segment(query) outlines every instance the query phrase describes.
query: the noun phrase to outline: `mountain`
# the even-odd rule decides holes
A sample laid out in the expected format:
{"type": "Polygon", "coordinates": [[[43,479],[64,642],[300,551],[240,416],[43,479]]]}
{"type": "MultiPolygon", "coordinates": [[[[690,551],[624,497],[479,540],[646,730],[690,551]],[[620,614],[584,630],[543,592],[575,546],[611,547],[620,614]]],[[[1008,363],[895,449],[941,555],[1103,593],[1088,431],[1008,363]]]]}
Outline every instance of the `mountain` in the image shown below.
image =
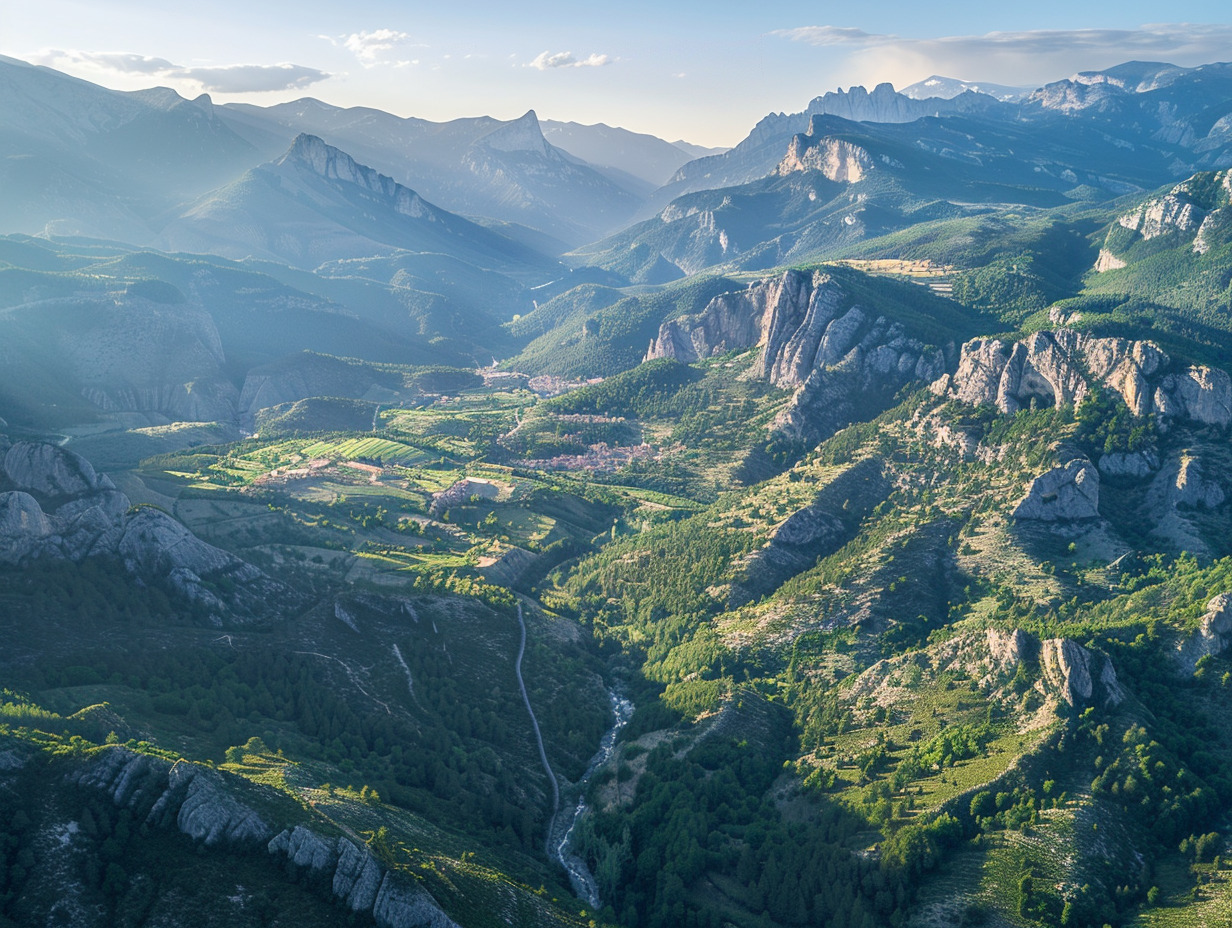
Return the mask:
{"type": "Polygon", "coordinates": [[[550,143],[598,168],[616,171],[648,184],[652,190],[666,183],[682,165],[693,159],[719,153],[723,149],[713,149],[682,142],[670,143],[656,137],[602,124],[588,125],[571,122],[544,120],[541,124],[544,136],[550,143]]]}
{"type": "Polygon", "coordinates": [[[162,212],[230,179],[257,160],[257,151],[222,122],[207,95],[188,101],[166,87],[134,92],[112,91],[56,71],[0,56],[0,152],[3,156],[4,209],[0,211],[0,232],[82,234],[141,243],[150,240],[162,212]]]}
{"type": "Polygon", "coordinates": [[[300,132],[317,136],[455,213],[524,225],[574,245],[619,226],[638,207],[641,197],[546,141],[533,110],[516,120],[502,121],[489,117],[467,118],[440,123],[414,118],[402,118],[375,109],[334,107],[311,98],[266,108],[234,103],[221,108],[222,117],[233,130],[269,156],[277,154],[300,132]]]}
{"type": "Polygon", "coordinates": [[[310,269],[328,260],[364,257],[397,251],[444,253],[484,267],[549,266],[550,260],[470,221],[436,207],[409,189],[363,165],[314,136],[300,134],[281,158],[245,173],[241,179],[210,194],[164,227],[157,242],[164,250],[219,254],[225,257],[273,259],[310,269]]]}
{"type": "Polygon", "coordinates": [[[896,92],[890,83],[881,83],[869,92],[862,85],[827,93],[812,100],[804,111],[792,114],[770,114],[759,121],[746,138],[729,151],[700,158],[683,166],[652,198],[651,205],[660,207],[674,197],[693,191],[731,186],[761,178],[774,169],[792,136],[807,131],[813,116],[830,115],[852,121],[887,123],[911,122],[924,117],[962,113],[980,113],[997,109],[1000,103],[993,97],[968,91],[951,99],[915,99],[896,92]]]}
{"type": "Polygon", "coordinates": [[[1009,86],[995,83],[966,81],[938,75],[933,75],[923,80],[915,83],[901,89],[900,94],[910,98],[920,100],[931,98],[951,99],[966,92],[982,93],[993,97],[1003,102],[1018,102],[1031,93],[1034,88],[1009,86]]]}

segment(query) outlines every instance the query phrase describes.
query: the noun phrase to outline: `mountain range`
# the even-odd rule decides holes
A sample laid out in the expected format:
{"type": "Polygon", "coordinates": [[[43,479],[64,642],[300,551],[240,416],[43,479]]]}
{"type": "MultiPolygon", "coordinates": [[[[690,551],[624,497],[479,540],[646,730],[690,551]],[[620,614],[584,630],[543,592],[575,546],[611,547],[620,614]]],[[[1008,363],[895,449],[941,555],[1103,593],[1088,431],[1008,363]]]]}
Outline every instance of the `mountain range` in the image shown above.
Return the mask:
{"type": "Polygon", "coordinates": [[[0,59],[0,819],[0,925],[528,928],[1053,926],[1143,928],[1220,924],[1231,909],[1232,665],[1232,66],[1130,62],[1027,89],[934,76],[897,92],[889,83],[820,94],[798,113],[769,113],[731,150],[712,150],[600,124],[480,117],[438,122],[304,99],[267,107],[185,99],[165,88],[123,94],[12,59],[0,59]]]}

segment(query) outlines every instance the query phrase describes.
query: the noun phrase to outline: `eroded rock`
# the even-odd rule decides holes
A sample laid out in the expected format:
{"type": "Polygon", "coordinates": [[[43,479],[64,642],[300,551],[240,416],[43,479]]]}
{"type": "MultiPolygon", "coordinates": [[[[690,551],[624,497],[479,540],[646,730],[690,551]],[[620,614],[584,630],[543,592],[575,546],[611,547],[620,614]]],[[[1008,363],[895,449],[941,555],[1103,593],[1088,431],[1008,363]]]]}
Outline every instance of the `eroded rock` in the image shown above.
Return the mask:
{"type": "Polygon", "coordinates": [[[1062,466],[1051,470],[1037,477],[1031,482],[1026,495],[1018,504],[1013,513],[1015,519],[1051,522],[1068,522],[1098,518],[1099,486],[1098,470],[1087,459],[1075,459],[1062,466]]]}

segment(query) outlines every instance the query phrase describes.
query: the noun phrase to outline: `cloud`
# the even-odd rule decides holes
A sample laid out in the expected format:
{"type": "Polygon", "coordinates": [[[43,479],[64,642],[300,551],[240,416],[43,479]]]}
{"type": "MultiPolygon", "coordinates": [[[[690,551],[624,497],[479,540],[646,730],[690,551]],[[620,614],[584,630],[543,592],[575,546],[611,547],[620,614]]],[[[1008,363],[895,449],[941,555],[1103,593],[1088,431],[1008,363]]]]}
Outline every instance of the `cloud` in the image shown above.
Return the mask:
{"type": "Polygon", "coordinates": [[[242,93],[276,91],[303,88],[329,78],[329,74],[314,68],[285,63],[274,65],[240,65],[179,69],[178,76],[200,84],[204,90],[223,93],[242,93]]]}
{"type": "Polygon", "coordinates": [[[867,32],[857,28],[822,25],[772,31],[771,35],[819,47],[847,48],[854,64],[872,80],[912,81],[932,73],[1013,83],[1036,83],[1058,79],[1079,70],[1099,69],[1131,59],[1165,59],[1184,66],[1226,59],[1232,42],[1232,24],[1148,24],[1135,29],[1034,30],[919,38],[867,32]]]}
{"type": "Polygon", "coordinates": [[[302,88],[329,78],[331,74],[314,68],[288,63],[268,65],[254,64],[184,67],[164,59],[128,53],[100,53],[71,50],[47,49],[29,58],[32,62],[56,68],[103,75],[143,75],[171,82],[188,82],[205,91],[236,94],[275,91],[302,88]]]}
{"type": "Polygon", "coordinates": [[[337,39],[327,36],[321,37],[352,52],[365,69],[385,64],[402,67],[413,62],[395,53],[400,50],[410,47],[426,47],[412,42],[410,34],[400,31],[382,28],[370,31],[363,31],[342,36],[337,39]]]}
{"type": "Polygon", "coordinates": [[[609,64],[612,60],[608,55],[594,53],[583,59],[576,58],[573,53],[568,51],[555,53],[544,51],[525,66],[540,70],[563,68],[600,67],[609,64]]]}
{"type": "Polygon", "coordinates": [[[790,29],[776,30],[769,34],[820,46],[851,44],[862,44],[879,39],[893,39],[893,36],[877,36],[856,28],[822,25],[824,26],[807,26],[790,29]]]}

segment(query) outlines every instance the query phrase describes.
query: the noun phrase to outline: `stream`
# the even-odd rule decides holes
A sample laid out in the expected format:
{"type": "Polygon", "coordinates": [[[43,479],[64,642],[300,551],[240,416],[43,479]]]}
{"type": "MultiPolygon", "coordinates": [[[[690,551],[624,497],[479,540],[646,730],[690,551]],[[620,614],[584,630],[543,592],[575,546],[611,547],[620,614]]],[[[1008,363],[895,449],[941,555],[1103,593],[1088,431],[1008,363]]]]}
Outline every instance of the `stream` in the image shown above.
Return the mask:
{"type": "Polygon", "coordinates": [[[584,859],[572,849],[571,843],[575,826],[587,809],[584,794],[592,777],[612,755],[620,729],[628,722],[634,711],[634,704],[613,688],[609,693],[614,719],[612,727],[605,733],[596,752],[580,780],[567,790],[570,796],[576,796],[576,801],[570,810],[559,813],[550,826],[549,849],[551,855],[565,870],[575,894],[593,909],[598,909],[601,905],[597,884],[584,859]]]}

